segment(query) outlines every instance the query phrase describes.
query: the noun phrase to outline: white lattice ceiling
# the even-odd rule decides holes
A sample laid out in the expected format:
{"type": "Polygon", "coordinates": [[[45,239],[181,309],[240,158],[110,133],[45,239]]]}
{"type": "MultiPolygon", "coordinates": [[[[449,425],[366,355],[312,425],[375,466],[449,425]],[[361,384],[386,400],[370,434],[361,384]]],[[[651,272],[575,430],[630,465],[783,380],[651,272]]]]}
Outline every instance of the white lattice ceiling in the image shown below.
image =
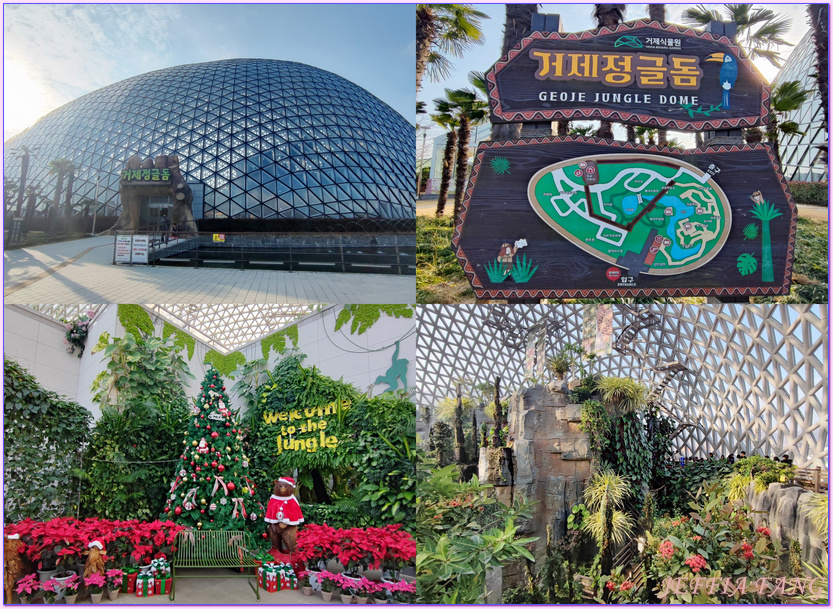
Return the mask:
{"type": "MultiPolygon", "coordinates": [[[[595,360],[593,371],[602,375],[631,376],[658,390],[663,382],[660,402],[664,410],[686,426],[677,437],[678,446],[691,456],[736,453],[743,449],[750,454],[768,455],[790,453],[799,466],[826,466],[828,454],[827,373],[827,310],[819,305],[696,305],[680,304],[614,308],[614,338],[621,350],[595,360]],[[679,371],[671,375],[666,368],[674,363],[679,371]],[[650,324],[641,323],[647,316],[653,318],[650,324]]],[[[463,377],[474,383],[502,378],[502,385],[508,389],[522,386],[524,375],[524,350],[505,346],[507,334],[487,322],[491,305],[435,306],[418,307],[417,401],[430,409],[439,399],[452,394],[454,379],[463,377]]],[[[509,326],[524,328],[546,319],[557,327],[547,348],[550,355],[566,343],[582,343],[582,305],[494,305],[503,309],[509,326]]]]}

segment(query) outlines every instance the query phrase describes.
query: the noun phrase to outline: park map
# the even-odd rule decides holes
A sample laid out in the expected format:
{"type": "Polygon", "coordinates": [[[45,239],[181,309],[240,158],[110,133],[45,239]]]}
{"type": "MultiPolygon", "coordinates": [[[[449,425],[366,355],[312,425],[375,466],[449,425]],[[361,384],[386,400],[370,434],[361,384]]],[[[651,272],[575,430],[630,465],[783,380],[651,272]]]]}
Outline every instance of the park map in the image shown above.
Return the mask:
{"type": "Polygon", "coordinates": [[[706,171],[674,158],[639,154],[609,154],[576,158],[551,165],[537,172],[529,183],[528,196],[535,211],[548,225],[577,246],[598,258],[629,270],[629,274],[677,275],[700,267],[716,256],[726,242],[731,226],[731,209],[726,196],[712,178],[720,169],[711,164],[706,171]]]}

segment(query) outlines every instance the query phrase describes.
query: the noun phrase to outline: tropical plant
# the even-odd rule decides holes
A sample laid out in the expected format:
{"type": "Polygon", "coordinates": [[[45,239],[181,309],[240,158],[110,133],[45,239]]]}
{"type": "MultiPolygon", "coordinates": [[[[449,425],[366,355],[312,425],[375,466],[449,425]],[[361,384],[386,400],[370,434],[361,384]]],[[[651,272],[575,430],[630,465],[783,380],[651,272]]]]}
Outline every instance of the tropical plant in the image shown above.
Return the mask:
{"type": "MultiPolygon", "coordinates": [[[[626,8],[626,4],[594,4],[593,14],[592,15],[598,28],[607,27],[611,28],[616,26],[623,21],[626,8]]],[[[606,120],[602,120],[598,129],[595,134],[598,138],[609,140],[614,140],[611,121],[606,120]]]]}
{"type": "Polygon", "coordinates": [[[789,31],[791,22],[788,18],[780,17],[771,9],[758,7],[751,4],[725,4],[723,17],[718,10],[709,10],[703,5],[697,5],[683,11],[683,24],[706,26],[711,21],[733,21],[737,23],[737,40],[751,59],[764,58],[777,68],[781,66],[780,53],[776,50],[780,45],[794,46],[784,38],[789,31]]]}
{"type": "Polygon", "coordinates": [[[244,362],[235,372],[236,383],[231,388],[232,392],[242,399],[244,404],[239,413],[241,420],[248,418],[252,419],[255,415],[257,403],[257,387],[267,381],[272,381],[270,372],[267,367],[268,362],[268,358],[266,357],[244,362]]]}
{"type": "Polygon", "coordinates": [[[756,191],[752,196],[752,200],[756,202],[751,211],[752,216],[761,221],[762,231],[762,281],[767,282],[774,282],[774,272],[772,256],[770,222],[783,214],[770,202],[764,200],[760,191],[756,191]]]}
{"type": "Polygon", "coordinates": [[[803,88],[800,81],[781,82],[773,88],[771,100],[771,110],[766,131],[767,138],[773,145],[773,150],[780,165],[781,161],[779,143],[782,136],[806,134],[800,130],[800,126],[796,121],[786,120],[787,114],[798,109],[805,104],[811,92],[803,88]]]}
{"type": "Polygon", "coordinates": [[[595,540],[599,547],[601,575],[610,575],[613,564],[613,545],[623,543],[633,527],[633,519],[623,511],[624,503],[630,492],[628,481],[610,469],[600,469],[593,473],[584,492],[584,502],[591,513],[584,521],[584,529],[595,540]]]}
{"type": "Polygon", "coordinates": [[[28,173],[31,157],[33,151],[34,150],[22,144],[19,148],[14,151],[19,157],[21,162],[21,168],[20,177],[18,185],[17,198],[17,203],[15,213],[16,216],[20,216],[24,200],[24,193],[28,192],[28,173]]]}
{"type": "Polygon", "coordinates": [[[74,192],[74,184],[76,167],[71,164],[67,166],[65,194],[64,201],[64,215],[67,221],[71,219],[73,207],[72,199],[74,192]]]}
{"type": "MultiPolygon", "coordinates": [[[[531,34],[532,30],[532,16],[538,12],[538,4],[507,4],[505,6],[505,16],[501,49],[501,55],[507,55],[508,51],[520,43],[522,39],[531,34]]],[[[522,123],[493,123],[491,129],[491,141],[508,140],[518,140],[521,136],[522,123]]]]}
{"type": "Polygon", "coordinates": [[[571,125],[569,132],[569,135],[576,136],[582,136],[584,137],[591,136],[594,130],[593,125],[583,125],[579,124],[577,125],[571,125]]]}
{"type": "Polygon", "coordinates": [[[546,365],[549,372],[556,376],[556,379],[563,380],[567,372],[569,372],[572,364],[572,359],[569,353],[564,350],[561,350],[555,355],[549,358],[546,365]]]}
{"type": "Polygon", "coordinates": [[[816,60],[814,65],[816,69],[814,76],[816,81],[824,117],[823,128],[827,132],[828,124],[829,69],[828,61],[829,15],[829,4],[807,4],[808,15],[813,32],[816,60]]]}
{"type": "Polygon", "coordinates": [[[495,261],[484,263],[484,268],[491,283],[501,283],[509,276],[505,264],[501,261],[496,259],[495,261]]]}
{"type": "Polygon", "coordinates": [[[87,409],[43,388],[32,375],[15,361],[5,358],[4,363],[4,423],[5,439],[4,462],[4,511],[6,521],[19,521],[25,519],[44,519],[78,513],[77,480],[71,475],[71,467],[79,463],[84,444],[88,439],[92,416],[87,409]]]}
{"type": "Polygon", "coordinates": [[[588,434],[589,444],[596,458],[600,458],[603,456],[610,445],[610,436],[613,430],[613,425],[609,415],[604,407],[600,402],[593,400],[588,400],[583,403],[581,414],[581,421],[578,428],[583,432],[588,434]]]}
{"type": "Polygon", "coordinates": [[[648,390],[646,386],[629,377],[601,377],[596,384],[596,388],[601,394],[606,405],[612,408],[614,413],[630,413],[640,411],[647,403],[648,390]]]}
{"type": "Polygon", "coordinates": [[[435,81],[447,78],[450,72],[451,62],[448,56],[461,57],[473,46],[483,44],[484,40],[481,28],[481,20],[490,18],[486,14],[473,8],[471,4],[416,4],[416,92],[421,90],[423,76],[427,71],[428,77],[435,81]]]}
{"type": "Polygon", "coordinates": [[[743,230],[744,240],[753,240],[758,237],[759,232],[757,224],[753,223],[750,223],[745,226],[743,230]]]}
{"type": "Polygon", "coordinates": [[[441,180],[439,189],[436,216],[441,217],[444,212],[453,171],[454,156],[456,151],[457,134],[456,130],[459,125],[458,121],[451,113],[451,106],[449,100],[442,100],[442,103],[438,103],[439,100],[435,100],[435,106],[438,113],[431,115],[432,120],[446,130],[446,141],[443,155],[441,180]]]}
{"type": "Polygon", "coordinates": [[[476,476],[466,483],[456,482],[456,467],[452,465],[438,470],[422,470],[416,519],[417,559],[417,592],[421,602],[429,604],[483,603],[487,595],[486,574],[488,570],[520,558],[535,560],[526,546],[536,538],[518,538],[516,520],[529,517],[532,507],[517,497],[512,505],[508,506],[488,496],[489,485],[481,485],[476,476]]]}
{"type": "Polygon", "coordinates": [[[455,197],[453,218],[458,217],[464,194],[468,165],[468,149],[471,130],[471,126],[482,123],[487,119],[489,111],[488,103],[480,98],[477,91],[468,89],[445,89],[445,99],[434,100],[438,111],[448,110],[458,122],[457,137],[455,197]],[[447,101],[447,106],[443,105],[447,101]]]}
{"type": "Polygon", "coordinates": [[[525,253],[513,266],[510,272],[514,281],[517,283],[526,283],[531,279],[539,266],[537,264],[533,269],[531,260],[527,261],[525,253]]]}
{"type": "Polygon", "coordinates": [[[748,487],[752,485],[755,492],[761,493],[766,491],[770,484],[777,482],[788,482],[794,478],[796,467],[793,465],[757,456],[751,456],[737,461],[733,466],[733,474],[726,479],[728,487],[728,495],[731,500],[740,500],[746,496],[748,487]]]}
{"type": "Polygon", "coordinates": [[[821,537],[827,540],[828,534],[829,510],[829,498],[827,494],[818,493],[814,493],[811,497],[808,503],[804,508],[805,512],[821,537]]]}
{"type": "Polygon", "coordinates": [[[754,273],[757,269],[757,260],[753,254],[749,253],[742,253],[737,260],[737,267],[739,272],[743,277],[754,273]]]}

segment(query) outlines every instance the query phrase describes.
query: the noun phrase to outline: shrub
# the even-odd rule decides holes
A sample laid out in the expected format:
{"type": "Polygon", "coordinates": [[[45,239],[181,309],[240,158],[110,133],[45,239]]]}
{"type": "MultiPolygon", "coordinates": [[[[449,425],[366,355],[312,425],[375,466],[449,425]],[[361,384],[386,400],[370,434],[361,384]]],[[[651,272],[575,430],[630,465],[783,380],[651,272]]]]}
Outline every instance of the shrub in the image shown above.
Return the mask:
{"type": "Polygon", "coordinates": [[[789,183],[789,188],[794,199],[797,204],[824,206],[828,206],[828,182],[805,182],[795,181],[789,183]]]}
{"type": "Polygon", "coordinates": [[[4,422],[5,440],[4,463],[4,517],[6,521],[17,521],[26,518],[45,519],[77,513],[77,479],[72,476],[71,468],[79,462],[84,441],[88,438],[92,417],[91,413],[76,403],[62,398],[52,391],[45,390],[27,370],[12,360],[4,358],[4,422]]]}

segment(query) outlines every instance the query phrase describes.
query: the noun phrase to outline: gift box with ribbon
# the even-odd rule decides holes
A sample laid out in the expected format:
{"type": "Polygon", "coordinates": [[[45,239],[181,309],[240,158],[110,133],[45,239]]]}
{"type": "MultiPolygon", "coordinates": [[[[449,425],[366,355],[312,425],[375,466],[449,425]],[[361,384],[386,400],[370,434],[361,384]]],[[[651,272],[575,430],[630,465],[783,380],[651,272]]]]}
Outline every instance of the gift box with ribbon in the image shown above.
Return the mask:
{"type": "Polygon", "coordinates": [[[167,578],[158,577],[154,579],[155,583],[155,595],[162,595],[169,594],[171,590],[172,579],[169,575],[167,578]]]}
{"type": "Polygon", "coordinates": [[[133,594],[135,591],[136,580],[139,573],[139,567],[126,567],[123,569],[124,575],[122,585],[122,592],[129,594],[133,594]]]}
{"type": "Polygon", "coordinates": [[[277,566],[273,563],[269,563],[263,566],[264,572],[264,589],[268,592],[276,592],[280,590],[278,582],[279,582],[277,566]]]}
{"type": "Polygon", "coordinates": [[[155,583],[153,575],[148,573],[144,574],[139,574],[136,579],[135,590],[135,595],[138,597],[147,597],[155,595],[155,583]]]}

